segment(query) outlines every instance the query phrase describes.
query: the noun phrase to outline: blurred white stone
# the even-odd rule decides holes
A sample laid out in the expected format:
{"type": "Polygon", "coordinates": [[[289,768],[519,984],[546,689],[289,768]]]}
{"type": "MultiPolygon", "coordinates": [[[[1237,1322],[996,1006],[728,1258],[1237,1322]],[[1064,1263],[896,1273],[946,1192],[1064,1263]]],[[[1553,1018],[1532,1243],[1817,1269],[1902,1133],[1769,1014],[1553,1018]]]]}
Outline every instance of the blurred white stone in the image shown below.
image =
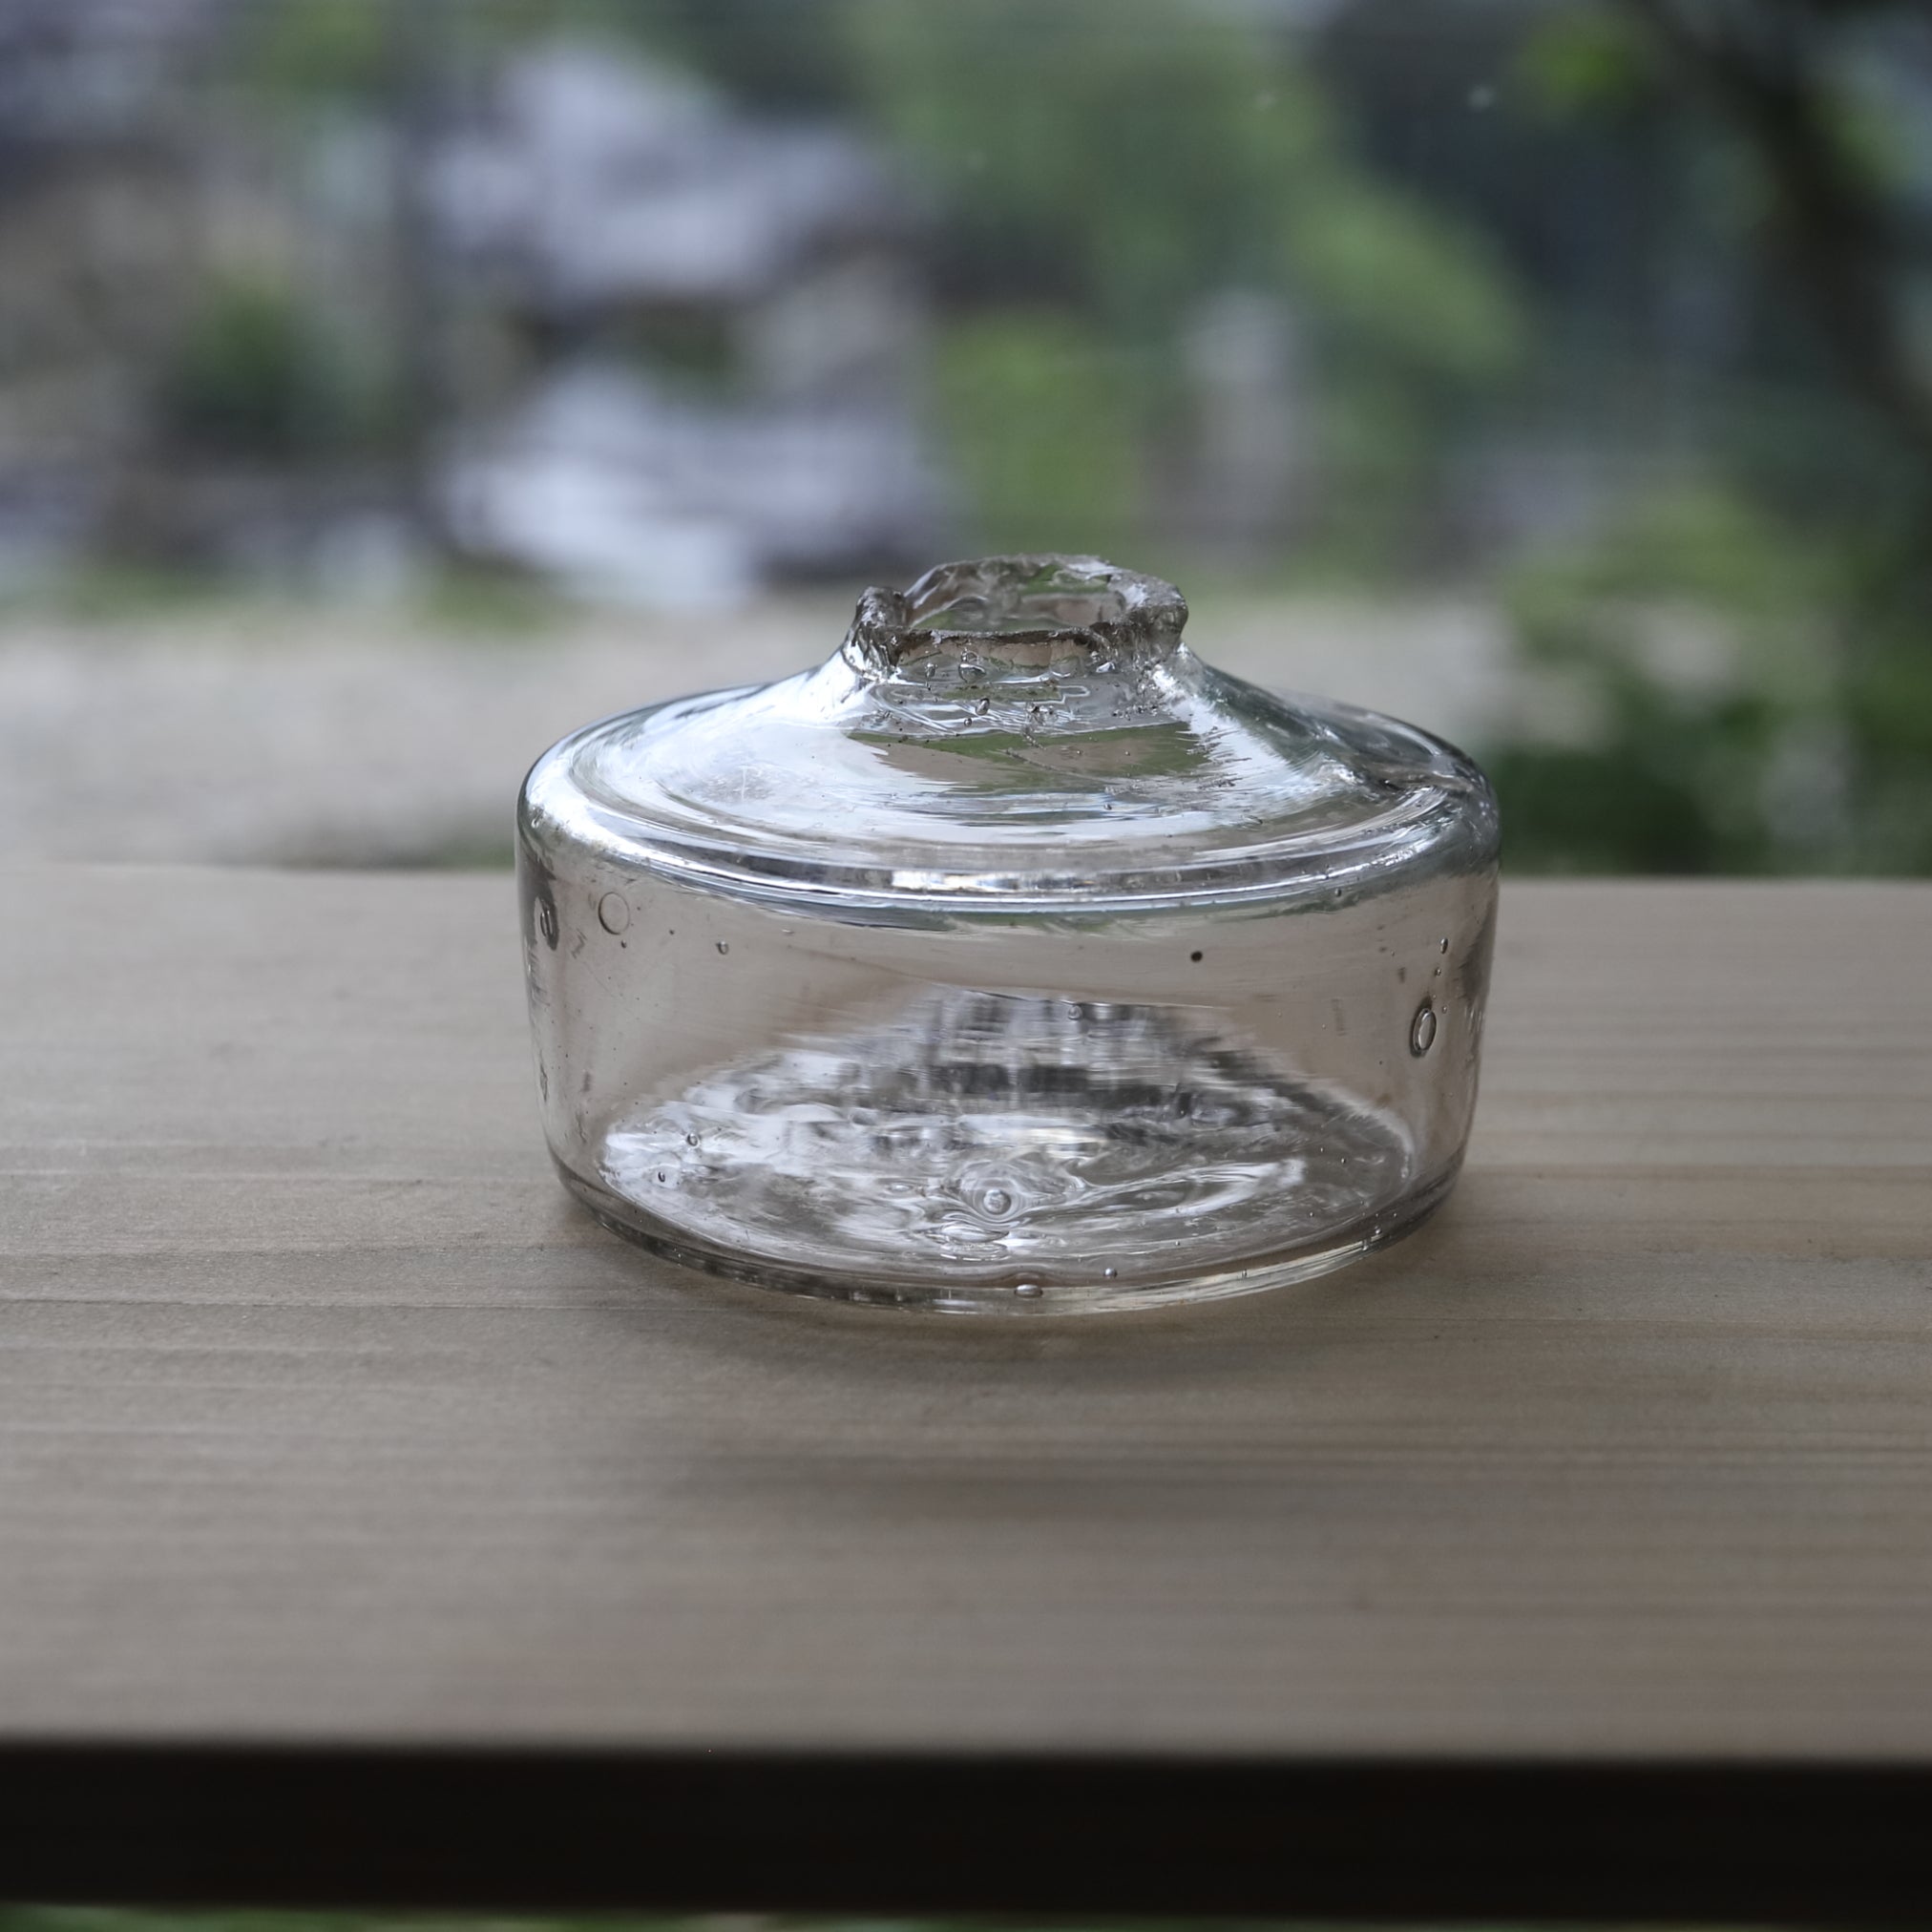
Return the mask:
{"type": "Polygon", "coordinates": [[[443,242],[503,313],[533,324],[524,336],[549,346],[507,393],[472,411],[443,471],[453,536],[467,550],[548,574],[577,590],[643,607],[714,608],[775,578],[926,554],[941,522],[941,491],[919,436],[915,374],[929,325],[913,254],[914,207],[874,147],[843,127],[747,118],[706,89],[632,55],[564,39],[511,59],[466,127],[446,141],[433,167],[430,198],[443,242]],[[704,340],[721,365],[701,387],[652,361],[656,326],[704,340]]]}
{"type": "Polygon", "coordinates": [[[579,592],[646,607],[714,607],[743,599],[770,574],[920,551],[936,518],[934,487],[908,418],[889,410],[817,406],[695,406],[666,394],[640,374],[606,362],[582,360],[539,380],[524,402],[496,424],[458,445],[445,471],[445,501],[453,534],[465,548],[550,575],[579,592]]]}

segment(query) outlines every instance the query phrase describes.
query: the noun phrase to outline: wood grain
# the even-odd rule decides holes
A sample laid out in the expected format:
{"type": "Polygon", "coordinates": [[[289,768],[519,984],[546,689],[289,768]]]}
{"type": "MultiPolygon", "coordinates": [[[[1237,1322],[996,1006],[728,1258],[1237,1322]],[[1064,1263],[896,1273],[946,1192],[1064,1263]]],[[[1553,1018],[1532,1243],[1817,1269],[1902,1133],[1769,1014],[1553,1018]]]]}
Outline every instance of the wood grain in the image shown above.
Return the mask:
{"type": "Polygon", "coordinates": [[[809,1306],[680,1273],[607,1237],[555,1185],[536,1128],[510,887],[500,878],[32,869],[11,872],[0,958],[0,1740],[914,1754],[1081,1753],[1247,1761],[1932,1764],[1932,1038],[1923,993],[1932,888],[1873,885],[1512,885],[1506,891],[1479,1131],[1458,1197],[1422,1235],[1350,1271],[1241,1303],[1064,1324],[958,1323],[809,1306]]]}

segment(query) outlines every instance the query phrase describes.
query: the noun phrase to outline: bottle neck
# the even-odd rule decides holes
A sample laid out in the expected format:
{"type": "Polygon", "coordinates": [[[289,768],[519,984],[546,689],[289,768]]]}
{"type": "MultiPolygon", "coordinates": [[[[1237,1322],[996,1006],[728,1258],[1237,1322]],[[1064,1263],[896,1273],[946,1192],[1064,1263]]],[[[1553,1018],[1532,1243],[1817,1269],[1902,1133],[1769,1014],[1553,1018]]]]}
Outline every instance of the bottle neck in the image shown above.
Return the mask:
{"type": "Polygon", "coordinates": [[[1087,557],[1050,556],[1004,556],[943,565],[926,574],[904,593],[874,587],[862,596],[843,650],[848,663],[870,681],[947,687],[1031,682],[1043,677],[1136,678],[1177,653],[1188,611],[1183,595],[1170,584],[1087,557]]]}

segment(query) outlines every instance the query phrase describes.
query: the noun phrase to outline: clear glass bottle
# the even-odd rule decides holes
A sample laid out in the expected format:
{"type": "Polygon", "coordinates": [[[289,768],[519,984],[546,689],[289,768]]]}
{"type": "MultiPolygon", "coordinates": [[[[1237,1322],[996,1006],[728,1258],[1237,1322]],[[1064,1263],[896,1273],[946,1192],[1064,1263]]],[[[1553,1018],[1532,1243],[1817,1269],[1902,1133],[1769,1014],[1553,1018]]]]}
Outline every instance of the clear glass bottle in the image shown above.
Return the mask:
{"type": "Polygon", "coordinates": [[[1010,556],[939,567],[906,592],[868,591],[843,646],[821,667],[773,684],[677,700],[586,726],[540,758],[523,788],[518,847],[526,962],[544,1126],[563,1181],[613,1228],[677,1261],[798,1293],[943,1311],[1045,1313],[1143,1306],[1247,1292],[1327,1270],[1411,1230],[1453,1185],[1471,1123],[1496,905],[1497,814],[1489,785],[1466,756],[1413,727],[1349,706],[1275,696],[1206,666],[1181,640],[1187,606],[1173,586],[1088,558],[1010,556]]]}

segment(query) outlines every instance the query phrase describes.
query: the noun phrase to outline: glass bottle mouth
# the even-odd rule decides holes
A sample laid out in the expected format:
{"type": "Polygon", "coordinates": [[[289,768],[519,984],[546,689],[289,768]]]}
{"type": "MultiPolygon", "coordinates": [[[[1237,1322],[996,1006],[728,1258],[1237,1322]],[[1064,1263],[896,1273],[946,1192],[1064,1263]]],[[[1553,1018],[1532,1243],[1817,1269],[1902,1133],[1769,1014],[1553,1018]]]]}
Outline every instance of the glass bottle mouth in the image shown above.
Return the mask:
{"type": "Polygon", "coordinates": [[[829,663],[763,688],[700,694],[587,726],[541,760],[525,788],[526,825],[552,824],[622,869],[651,869],[717,890],[873,912],[1112,913],[1299,896],[1319,903],[1387,889],[1421,865],[1489,863],[1495,817],[1481,775],[1454,750],[1391,719],[1268,693],[1205,666],[1181,640],[1187,606],[1173,585],[1088,557],[1020,554],[942,565],[904,591],[868,590],[841,648],[829,663]]]}
{"type": "Polygon", "coordinates": [[[846,656],[855,668],[874,674],[938,674],[948,667],[972,665],[1042,672],[1059,666],[1099,673],[1164,662],[1177,652],[1188,613],[1186,599],[1174,585],[1092,557],[1039,554],[1003,556],[942,564],[928,572],[903,593],[877,586],[863,593],[846,644],[846,656]]]}

